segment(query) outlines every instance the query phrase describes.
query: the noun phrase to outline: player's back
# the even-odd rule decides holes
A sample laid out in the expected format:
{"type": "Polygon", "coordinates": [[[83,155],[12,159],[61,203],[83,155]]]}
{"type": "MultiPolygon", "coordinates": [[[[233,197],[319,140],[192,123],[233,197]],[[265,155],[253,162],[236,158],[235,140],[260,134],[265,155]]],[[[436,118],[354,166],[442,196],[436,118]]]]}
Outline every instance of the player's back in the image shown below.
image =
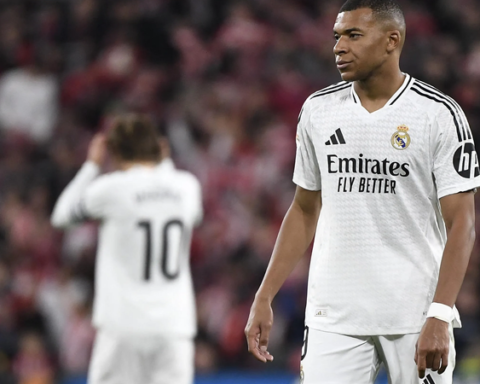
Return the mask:
{"type": "Polygon", "coordinates": [[[190,336],[195,333],[195,321],[194,298],[189,265],[189,252],[192,229],[202,216],[200,187],[198,181],[190,174],[160,166],[153,168],[139,166],[102,176],[96,180],[87,191],[85,202],[90,211],[96,211],[101,219],[96,269],[96,293],[94,307],[94,322],[97,327],[129,334],[174,334],[190,336]]]}

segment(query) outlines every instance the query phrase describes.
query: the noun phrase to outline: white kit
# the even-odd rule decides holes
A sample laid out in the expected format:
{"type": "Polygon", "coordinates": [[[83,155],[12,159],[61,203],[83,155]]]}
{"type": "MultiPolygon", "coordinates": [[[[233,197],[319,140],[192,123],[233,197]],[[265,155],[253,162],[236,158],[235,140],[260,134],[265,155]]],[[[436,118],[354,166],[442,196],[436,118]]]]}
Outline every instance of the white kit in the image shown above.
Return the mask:
{"type": "MultiPolygon", "coordinates": [[[[393,335],[419,332],[423,325],[436,288],[441,260],[446,238],[445,226],[441,214],[439,199],[447,195],[474,189],[480,185],[478,161],[469,127],[463,112],[455,101],[429,85],[407,75],[404,83],[383,108],[373,113],[366,111],[360,103],[351,83],[342,82],[311,95],[305,103],[300,115],[297,134],[297,154],[293,180],[299,186],[308,190],[322,190],[322,207],[316,233],[310,269],[306,315],[306,324],[315,329],[349,335],[393,335]]],[[[455,326],[459,325],[458,313],[455,309],[455,326]]]]}

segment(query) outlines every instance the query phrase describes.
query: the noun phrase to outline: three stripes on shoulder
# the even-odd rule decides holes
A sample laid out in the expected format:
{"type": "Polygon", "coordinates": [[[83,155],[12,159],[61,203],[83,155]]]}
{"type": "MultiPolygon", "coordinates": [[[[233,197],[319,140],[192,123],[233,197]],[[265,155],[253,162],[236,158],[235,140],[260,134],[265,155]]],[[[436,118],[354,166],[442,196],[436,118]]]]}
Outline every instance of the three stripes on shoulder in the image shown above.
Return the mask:
{"type": "Polygon", "coordinates": [[[468,141],[472,139],[471,133],[469,129],[463,112],[457,102],[434,87],[415,78],[415,81],[411,88],[411,90],[419,95],[441,104],[443,104],[449,111],[453,119],[456,129],[459,142],[468,141]]]}
{"type": "MultiPolygon", "coordinates": [[[[343,81],[342,81],[318,91],[309,96],[307,100],[310,100],[317,97],[327,95],[350,87],[351,85],[350,83],[343,81]]],[[[303,106],[298,117],[298,121],[299,123],[303,112],[303,106]]]]}

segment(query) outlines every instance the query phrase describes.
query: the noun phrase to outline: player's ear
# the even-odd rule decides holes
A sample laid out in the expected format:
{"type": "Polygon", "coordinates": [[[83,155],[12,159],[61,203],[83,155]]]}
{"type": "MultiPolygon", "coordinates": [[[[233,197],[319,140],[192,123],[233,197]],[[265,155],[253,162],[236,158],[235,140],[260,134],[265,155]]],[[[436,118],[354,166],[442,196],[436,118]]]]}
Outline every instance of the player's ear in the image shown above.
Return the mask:
{"type": "Polygon", "coordinates": [[[387,44],[387,52],[390,53],[401,47],[402,37],[400,31],[396,30],[392,31],[387,32],[387,39],[388,37],[387,44]]]}

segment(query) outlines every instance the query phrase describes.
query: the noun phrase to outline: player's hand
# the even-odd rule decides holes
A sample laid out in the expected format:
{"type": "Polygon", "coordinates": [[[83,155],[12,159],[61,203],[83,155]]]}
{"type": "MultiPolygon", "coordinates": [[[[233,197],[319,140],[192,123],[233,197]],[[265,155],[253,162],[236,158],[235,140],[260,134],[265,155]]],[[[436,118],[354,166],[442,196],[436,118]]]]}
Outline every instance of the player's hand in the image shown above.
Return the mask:
{"type": "Polygon", "coordinates": [[[254,355],[259,360],[265,363],[268,361],[273,361],[273,357],[267,350],[270,330],[273,324],[273,312],[270,303],[265,300],[256,300],[253,303],[250,312],[249,318],[245,330],[248,346],[248,351],[254,355]]]}
{"type": "Polygon", "coordinates": [[[98,132],[92,139],[89,145],[88,151],[87,160],[95,163],[100,166],[102,165],[106,157],[107,152],[106,143],[106,138],[104,134],[98,132]]]}
{"type": "Polygon", "coordinates": [[[450,341],[449,328],[448,330],[449,324],[441,320],[434,318],[427,318],[426,322],[423,327],[416,345],[416,350],[414,359],[417,365],[419,378],[423,378],[427,368],[442,374],[446,369],[448,365],[449,347],[450,341]]]}

